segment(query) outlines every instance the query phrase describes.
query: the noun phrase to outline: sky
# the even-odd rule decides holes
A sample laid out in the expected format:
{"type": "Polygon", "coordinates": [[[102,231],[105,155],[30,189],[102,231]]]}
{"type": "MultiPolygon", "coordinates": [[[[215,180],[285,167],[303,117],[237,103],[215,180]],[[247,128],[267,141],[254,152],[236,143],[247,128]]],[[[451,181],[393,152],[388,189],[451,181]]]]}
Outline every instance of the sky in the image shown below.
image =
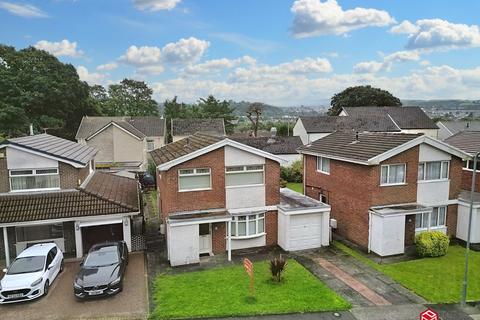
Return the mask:
{"type": "Polygon", "coordinates": [[[145,81],[154,91],[154,97],[158,102],[178,96],[179,101],[192,102],[211,94],[218,98],[262,102],[280,106],[321,105],[334,94],[350,86],[367,84],[385,89],[401,99],[480,99],[480,1],[460,0],[396,0],[384,1],[362,0],[140,0],[0,0],[0,43],[13,46],[19,49],[31,46],[48,51],[64,62],[74,64],[81,79],[91,84],[107,85],[129,78],[145,81]]]}

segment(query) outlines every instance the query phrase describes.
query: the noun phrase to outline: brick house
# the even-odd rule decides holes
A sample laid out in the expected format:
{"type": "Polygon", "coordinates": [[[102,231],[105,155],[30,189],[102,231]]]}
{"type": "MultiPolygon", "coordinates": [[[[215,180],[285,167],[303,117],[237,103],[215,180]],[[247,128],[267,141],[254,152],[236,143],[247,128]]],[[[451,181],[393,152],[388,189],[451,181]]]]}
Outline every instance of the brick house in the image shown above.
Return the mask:
{"type": "Polygon", "coordinates": [[[3,232],[0,242],[0,252],[8,265],[11,259],[32,244],[46,242],[55,242],[66,255],[80,257],[95,243],[110,240],[125,240],[131,249],[130,234],[131,218],[139,214],[140,208],[138,184],[136,180],[100,172],[94,171],[94,160],[97,150],[91,147],[46,134],[40,134],[19,138],[9,139],[0,144],[0,228],[3,232]]]}
{"type": "Polygon", "coordinates": [[[304,155],[304,189],[306,195],[331,205],[331,217],[336,220],[335,232],[362,247],[383,256],[403,253],[405,247],[414,243],[415,234],[427,230],[438,230],[455,237],[456,231],[458,198],[461,190],[462,159],[468,159],[468,154],[454,147],[425,135],[413,134],[336,132],[298,149],[304,155]]]}
{"type": "Polygon", "coordinates": [[[198,133],[150,152],[157,169],[158,208],[166,230],[168,255],[169,260],[172,266],[199,262],[201,254],[209,255],[227,252],[230,259],[231,250],[276,245],[280,237],[284,247],[296,249],[305,246],[319,246],[328,244],[328,221],[329,207],[317,201],[303,204],[286,190],[281,191],[279,186],[281,158],[269,153],[226,138],[198,133]],[[327,229],[321,236],[320,230],[309,239],[299,238],[295,223],[300,222],[300,215],[307,219],[305,226],[312,222],[309,231],[320,225],[327,229]],[[280,228],[290,229],[279,235],[280,228]],[[290,217],[298,213],[298,217],[290,217]]]}

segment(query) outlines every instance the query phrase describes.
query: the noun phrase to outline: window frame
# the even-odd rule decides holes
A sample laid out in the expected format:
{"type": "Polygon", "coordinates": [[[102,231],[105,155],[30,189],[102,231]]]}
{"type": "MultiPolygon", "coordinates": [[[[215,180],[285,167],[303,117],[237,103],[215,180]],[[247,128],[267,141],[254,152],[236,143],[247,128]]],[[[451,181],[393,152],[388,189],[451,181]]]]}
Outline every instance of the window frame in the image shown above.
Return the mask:
{"type": "Polygon", "coordinates": [[[46,168],[38,168],[10,169],[8,170],[9,178],[9,184],[10,192],[24,192],[39,191],[43,191],[60,190],[61,186],[60,181],[59,167],[48,167],[46,168]],[[12,178],[23,177],[36,177],[38,176],[58,176],[58,187],[40,188],[20,189],[12,190],[12,178]],[[41,171],[44,170],[53,170],[57,171],[53,173],[37,173],[37,171],[41,171]],[[24,173],[25,174],[11,174],[20,171],[29,171],[32,173],[28,174],[24,173]]]}
{"type": "Polygon", "coordinates": [[[427,182],[444,181],[448,181],[449,179],[450,164],[450,160],[440,160],[438,161],[425,161],[419,162],[418,169],[419,167],[418,172],[420,172],[420,166],[423,166],[423,175],[421,179],[419,176],[419,174],[417,174],[417,178],[418,182],[427,182]],[[427,164],[430,163],[438,163],[436,162],[440,162],[440,178],[438,179],[426,179],[427,171],[427,164]],[[445,163],[447,167],[447,172],[446,170],[447,175],[446,177],[442,177],[444,170],[443,171],[444,167],[445,163]]]}
{"type": "Polygon", "coordinates": [[[407,170],[407,166],[406,163],[396,163],[394,164],[385,164],[380,166],[380,186],[395,186],[406,185],[407,170]],[[390,167],[393,166],[403,166],[404,168],[403,182],[399,182],[391,183],[389,182],[390,174],[390,167]],[[387,179],[386,183],[381,182],[383,181],[382,177],[383,169],[385,166],[387,169],[386,175],[387,179]]]}
{"type": "Polygon", "coordinates": [[[230,235],[231,239],[247,239],[254,238],[262,236],[266,234],[266,212],[258,212],[260,213],[241,215],[236,215],[232,216],[231,226],[230,231],[230,235]],[[240,223],[245,223],[245,235],[238,235],[238,227],[240,223]],[[252,220],[255,221],[255,233],[250,233],[249,225],[252,220]],[[259,232],[259,221],[263,220],[263,231],[259,232]],[[241,217],[245,217],[245,220],[240,220],[241,217]],[[255,219],[251,219],[252,216],[255,219]]]}
{"type": "Polygon", "coordinates": [[[264,186],[265,184],[265,165],[263,164],[251,164],[249,165],[241,165],[229,166],[225,166],[225,187],[226,189],[233,188],[250,187],[257,186],[264,186]],[[232,175],[250,173],[258,173],[261,172],[262,174],[262,182],[260,183],[255,184],[235,185],[227,185],[227,175],[232,175]],[[235,168],[237,167],[242,167],[242,170],[228,171],[229,168],[235,168]],[[248,170],[248,167],[261,167],[260,166],[263,168],[259,169],[254,169],[248,170]]]}
{"type": "Polygon", "coordinates": [[[151,151],[155,149],[155,140],[153,139],[147,139],[146,141],[147,147],[147,151],[151,151]],[[149,146],[150,142],[153,146],[153,148],[149,148],[149,146]]]}
{"type": "Polygon", "coordinates": [[[330,175],[331,170],[330,164],[331,166],[331,159],[326,157],[321,156],[317,156],[316,163],[316,168],[317,172],[324,173],[322,174],[330,175]],[[323,163],[324,159],[327,159],[328,161],[328,171],[321,170],[323,169],[323,163]]]}
{"type": "Polygon", "coordinates": [[[447,215],[448,211],[447,206],[439,206],[437,207],[433,207],[431,212],[427,212],[419,213],[415,215],[415,232],[436,229],[442,229],[447,227],[447,215]],[[439,224],[440,219],[441,209],[445,210],[444,211],[444,224],[439,224]],[[437,216],[437,223],[436,225],[432,225],[432,214],[436,214],[437,216]],[[428,225],[426,226],[423,225],[424,219],[424,215],[428,215],[428,225]],[[420,227],[417,227],[417,223],[416,222],[419,215],[421,216],[421,222],[422,222],[420,227]]]}
{"type": "Polygon", "coordinates": [[[207,167],[201,167],[197,168],[182,168],[178,169],[177,175],[178,177],[178,192],[184,192],[201,191],[212,190],[212,177],[211,172],[212,172],[211,168],[207,167]],[[185,177],[208,176],[207,175],[209,176],[209,187],[196,188],[190,189],[181,189],[180,178],[185,177]],[[191,173],[181,173],[182,170],[192,170],[195,172],[191,173]],[[198,173],[197,170],[208,170],[208,173],[198,173]]]}
{"type": "MultiPolygon", "coordinates": [[[[468,171],[473,172],[473,168],[474,160],[466,160],[462,162],[462,169],[468,171]],[[471,163],[471,167],[470,169],[470,165],[471,163]]],[[[480,162],[477,162],[477,172],[480,172],[480,162]]]]}

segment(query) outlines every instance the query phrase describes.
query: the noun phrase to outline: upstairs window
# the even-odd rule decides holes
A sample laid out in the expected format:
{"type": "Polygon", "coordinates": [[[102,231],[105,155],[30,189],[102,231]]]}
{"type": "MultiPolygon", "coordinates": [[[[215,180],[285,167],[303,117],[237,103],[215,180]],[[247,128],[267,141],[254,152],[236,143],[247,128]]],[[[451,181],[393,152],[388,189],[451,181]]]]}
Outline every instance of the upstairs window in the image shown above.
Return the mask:
{"type": "Polygon", "coordinates": [[[147,142],[147,151],[151,151],[155,149],[155,145],[154,140],[152,140],[148,139],[147,142]]]}
{"type": "Polygon", "coordinates": [[[225,183],[227,187],[243,186],[252,185],[264,185],[264,165],[247,165],[245,166],[236,166],[226,167],[225,183]]]}
{"type": "Polygon", "coordinates": [[[58,172],[58,168],[46,168],[44,169],[33,169],[11,170],[9,172],[10,179],[11,191],[24,191],[47,190],[60,189],[60,181],[58,172]]]}
{"type": "Polygon", "coordinates": [[[321,157],[317,157],[317,171],[327,174],[330,174],[330,160],[329,158],[321,157]]]}
{"type": "Polygon", "coordinates": [[[423,162],[419,163],[418,172],[418,181],[426,181],[437,180],[448,179],[449,173],[449,161],[433,161],[431,162],[423,162]]]}
{"type": "Polygon", "coordinates": [[[211,172],[210,168],[196,168],[192,169],[181,169],[178,171],[179,177],[179,191],[192,191],[207,190],[211,189],[211,172]]]}
{"type": "Polygon", "coordinates": [[[406,180],[406,164],[393,164],[391,165],[382,165],[381,168],[381,178],[380,185],[394,185],[405,184],[406,180]]]}

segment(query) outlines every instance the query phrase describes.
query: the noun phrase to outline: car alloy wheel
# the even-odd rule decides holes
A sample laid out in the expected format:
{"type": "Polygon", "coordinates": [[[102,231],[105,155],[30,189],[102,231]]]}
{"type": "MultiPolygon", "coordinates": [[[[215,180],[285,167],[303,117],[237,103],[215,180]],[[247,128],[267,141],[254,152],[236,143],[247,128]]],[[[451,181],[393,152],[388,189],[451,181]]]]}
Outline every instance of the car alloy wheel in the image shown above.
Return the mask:
{"type": "Polygon", "coordinates": [[[44,296],[46,296],[48,294],[49,290],[49,280],[46,280],[44,287],[44,296]]]}

